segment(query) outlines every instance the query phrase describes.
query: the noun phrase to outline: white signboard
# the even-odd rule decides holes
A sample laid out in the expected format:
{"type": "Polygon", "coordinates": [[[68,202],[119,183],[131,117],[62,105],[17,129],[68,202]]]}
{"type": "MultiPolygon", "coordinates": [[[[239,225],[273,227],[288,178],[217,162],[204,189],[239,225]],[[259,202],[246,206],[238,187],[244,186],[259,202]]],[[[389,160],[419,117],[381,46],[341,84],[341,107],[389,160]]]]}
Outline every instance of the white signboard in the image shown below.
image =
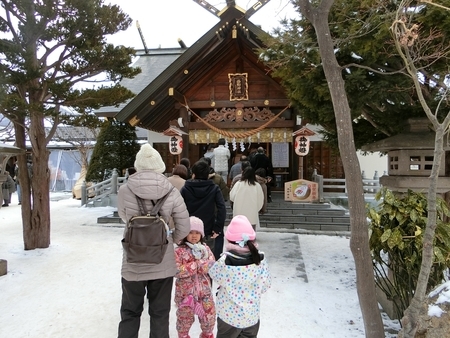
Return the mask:
{"type": "Polygon", "coordinates": [[[271,156],[272,163],[274,168],[285,168],[289,167],[289,145],[286,141],[286,143],[272,143],[272,158],[271,156]]]}

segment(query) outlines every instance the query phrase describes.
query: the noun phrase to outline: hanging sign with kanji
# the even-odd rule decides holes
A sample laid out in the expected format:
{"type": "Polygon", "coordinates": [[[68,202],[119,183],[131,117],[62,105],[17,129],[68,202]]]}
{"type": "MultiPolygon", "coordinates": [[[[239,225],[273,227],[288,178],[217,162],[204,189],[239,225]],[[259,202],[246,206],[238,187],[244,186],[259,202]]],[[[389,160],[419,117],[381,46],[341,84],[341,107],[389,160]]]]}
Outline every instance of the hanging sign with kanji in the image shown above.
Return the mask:
{"type": "Polygon", "coordinates": [[[295,146],[295,153],[300,156],[305,156],[309,153],[310,143],[309,137],[304,135],[299,135],[295,137],[294,148],[295,146]]]}
{"type": "Polygon", "coordinates": [[[181,136],[175,135],[176,136],[171,136],[169,142],[169,149],[171,154],[176,155],[180,154],[182,153],[183,145],[183,140],[181,136]]]}

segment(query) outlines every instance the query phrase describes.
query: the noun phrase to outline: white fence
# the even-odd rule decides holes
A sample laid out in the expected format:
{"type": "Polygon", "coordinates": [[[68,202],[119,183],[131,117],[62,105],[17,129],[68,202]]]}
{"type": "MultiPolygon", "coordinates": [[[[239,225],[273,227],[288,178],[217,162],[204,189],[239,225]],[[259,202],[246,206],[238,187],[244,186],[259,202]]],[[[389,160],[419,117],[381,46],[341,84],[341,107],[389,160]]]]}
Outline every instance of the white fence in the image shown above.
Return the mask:
{"type": "MultiPolygon", "coordinates": [[[[325,178],[324,179],[322,175],[318,175],[316,171],[314,171],[313,180],[319,184],[319,199],[334,197],[343,197],[347,196],[348,191],[347,190],[346,179],[329,178],[325,178]]],[[[378,174],[376,170],[373,179],[369,179],[365,178],[363,171],[362,176],[364,193],[366,196],[375,195],[382,187],[380,184],[378,174]]],[[[386,172],[383,174],[386,175],[386,172]]]]}
{"type": "MultiPolygon", "coordinates": [[[[327,179],[323,178],[323,196],[338,196],[347,195],[346,179],[335,179],[329,178],[327,179]]],[[[381,186],[378,179],[363,179],[363,188],[365,194],[376,194],[381,188],[381,186]]]]}

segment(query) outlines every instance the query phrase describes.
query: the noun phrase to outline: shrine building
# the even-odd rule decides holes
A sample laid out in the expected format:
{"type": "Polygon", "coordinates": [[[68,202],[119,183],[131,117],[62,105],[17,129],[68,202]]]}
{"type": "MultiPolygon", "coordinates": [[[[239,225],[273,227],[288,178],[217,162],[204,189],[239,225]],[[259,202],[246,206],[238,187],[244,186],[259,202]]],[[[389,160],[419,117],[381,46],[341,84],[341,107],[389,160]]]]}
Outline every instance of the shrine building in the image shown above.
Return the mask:
{"type": "MultiPolygon", "coordinates": [[[[258,10],[253,7],[246,11],[237,6],[234,1],[227,1],[227,6],[220,11],[211,6],[207,8],[221,20],[189,48],[179,39],[180,48],[148,49],[137,51],[138,59],[133,65],[142,69],[142,73],[132,79],[123,79],[121,84],[137,94],[134,98],[118,107],[104,107],[95,112],[99,115],[115,119],[158,133],[178,131],[183,143],[181,154],[172,155],[169,142],[149,141],[162,156],[166,164],[166,172],[170,173],[181,157],[188,157],[193,164],[206,153],[209,144],[217,145],[218,138],[226,138],[232,156],[230,166],[238,161],[242,154],[248,154],[259,146],[263,147],[273,163],[274,169],[275,190],[282,190],[285,182],[299,178],[299,157],[294,150],[295,132],[305,127],[313,128],[302,120],[301,112],[292,107],[280,80],[271,76],[271,70],[261,61],[259,49],[264,48],[262,37],[267,33],[251,22],[251,16],[258,10]]],[[[315,169],[325,177],[345,178],[340,157],[321,140],[320,135],[310,136],[309,151],[301,160],[302,177],[310,180],[315,169]]]]}

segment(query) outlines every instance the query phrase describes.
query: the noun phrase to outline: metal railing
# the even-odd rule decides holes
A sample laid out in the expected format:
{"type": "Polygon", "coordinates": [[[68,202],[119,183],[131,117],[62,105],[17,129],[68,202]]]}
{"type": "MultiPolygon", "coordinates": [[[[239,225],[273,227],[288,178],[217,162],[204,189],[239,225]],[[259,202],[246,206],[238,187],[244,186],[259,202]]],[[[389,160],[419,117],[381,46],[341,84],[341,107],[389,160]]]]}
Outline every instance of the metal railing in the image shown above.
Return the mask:
{"type": "Polygon", "coordinates": [[[120,186],[126,182],[127,177],[119,177],[117,169],[113,169],[111,178],[93,185],[87,186],[85,180],[82,184],[81,189],[81,206],[88,204],[97,200],[101,201],[103,199],[111,195],[117,195],[118,190],[120,186]]]}

